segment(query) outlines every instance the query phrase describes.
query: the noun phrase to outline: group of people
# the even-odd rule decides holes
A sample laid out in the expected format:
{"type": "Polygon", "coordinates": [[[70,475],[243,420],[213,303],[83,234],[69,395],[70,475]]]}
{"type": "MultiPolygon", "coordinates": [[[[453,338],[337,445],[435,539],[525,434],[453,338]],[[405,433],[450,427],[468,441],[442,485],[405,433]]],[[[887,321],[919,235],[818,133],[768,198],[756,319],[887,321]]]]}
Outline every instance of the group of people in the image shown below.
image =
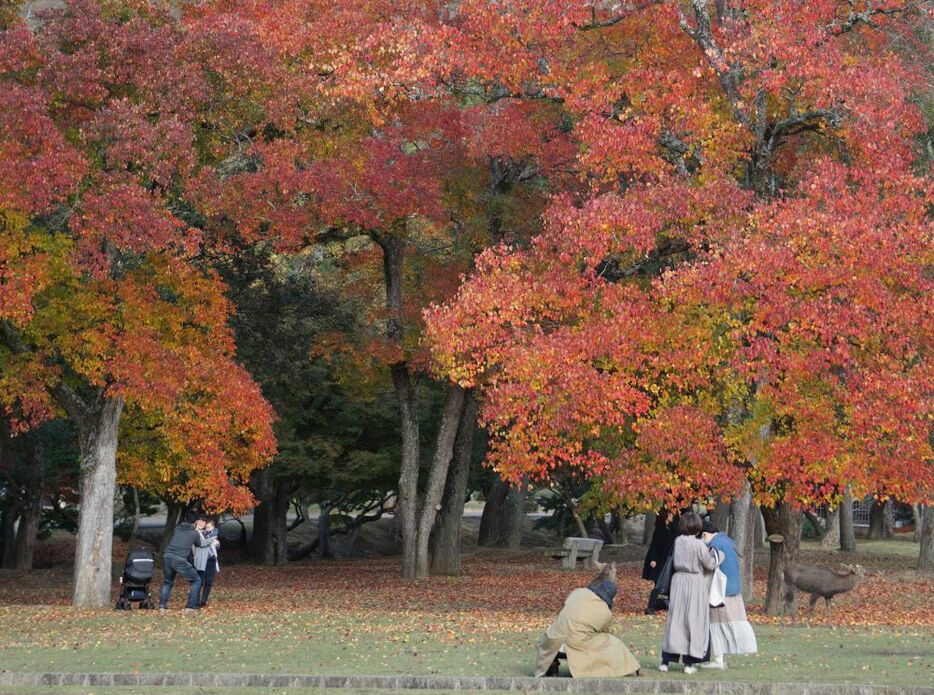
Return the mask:
{"type": "MultiPolygon", "coordinates": [[[[670,521],[660,515],[646,561],[642,577],[655,581],[670,569],[670,585],[655,584],[645,613],[668,608],[659,670],[668,672],[669,664],[683,662],[685,674],[695,674],[698,668],[726,669],[725,655],[757,652],[756,637],[747,619],[742,594],[739,556],[731,538],[720,532],[709,518],[703,518],[693,510],[687,510],[670,521]],[[669,558],[672,566],[664,568],[669,558]]],[[[619,677],[639,674],[639,663],[620,640],[607,632],[617,588],[615,563],[603,567],[588,587],[572,591],[557,618],[547,631],[539,647],[536,669],[536,676],[557,676],[561,659],[566,659],[573,677],[619,677]]]]}
{"type": "Polygon", "coordinates": [[[194,512],[189,512],[182,523],[177,525],[170,541],[163,554],[163,568],[164,582],[160,593],[159,610],[166,610],[176,577],[180,575],[190,582],[190,587],[186,610],[197,610],[207,606],[215,575],[219,570],[218,555],[219,541],[218,532],[212,519],[203,517],[194,512]]]}

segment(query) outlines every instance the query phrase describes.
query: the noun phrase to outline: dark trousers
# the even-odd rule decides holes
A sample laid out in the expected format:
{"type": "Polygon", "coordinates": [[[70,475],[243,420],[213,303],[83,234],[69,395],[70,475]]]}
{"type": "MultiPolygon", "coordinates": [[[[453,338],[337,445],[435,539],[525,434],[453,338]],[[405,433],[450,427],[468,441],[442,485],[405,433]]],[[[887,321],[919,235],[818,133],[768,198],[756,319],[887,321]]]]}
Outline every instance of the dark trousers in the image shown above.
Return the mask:
{"type": "Polygon", "coordinates": [[[187,559],[171,554],[164,554],[163,559],[163,566],[164,582],[160,594],[160,608],[167,608],[169,599],[174,583],[177,574],[191,582],[188,600],[187,608],[195,609],[199,607],[201,584],[201,578],[193,566],[187,559]]]}
{"type": "Polygon", "coordinates": [[[217,560],[213,557],[209,557],[206,564],[205,570],[197,570],[202,582],[200,601],[200,606],[207,605],[210,593],[217,570],[217,560]]]}
{"type": "Polygon", "coordinates": [[[656,589],[652,588],[645,613],[652,614],[660,610],[667,610],[668,606],[668,601],[667,597],[661,597],[656,589]]]}
{"type": "Polygon", "coordinates": [[[661,660],[663,664],[667,664],[671,662],[676,663],[681,659],[686,666],[688,666],[710,661],[710,639],[708,639],[708,644],[705,654],[702,658],[698,658],[687,655],[681,655],[667,652],[663,650],[661,660]]]}

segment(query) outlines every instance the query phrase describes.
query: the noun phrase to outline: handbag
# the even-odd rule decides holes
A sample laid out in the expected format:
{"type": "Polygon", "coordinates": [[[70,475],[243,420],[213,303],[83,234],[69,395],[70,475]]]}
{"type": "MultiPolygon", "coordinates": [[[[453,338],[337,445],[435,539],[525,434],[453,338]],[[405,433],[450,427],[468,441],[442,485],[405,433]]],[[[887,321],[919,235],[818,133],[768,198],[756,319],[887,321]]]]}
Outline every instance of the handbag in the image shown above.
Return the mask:
{"type": "Polygon", "coordinates": [[[673,571],[673,554],[669,554],[660,571],[656,580],[655,589],[656,594],[668,597],[670,594],[670,589],[673,571]]]}
{"type": "Polygon", "coordinates": [[[725,557],[717,550],[718,563],[713,572],[709,595],[709,605],[713,607],[723,606],[725,603],[725,595],[727,580],[725,573],[720,569],[720,565],[725,557]]]}

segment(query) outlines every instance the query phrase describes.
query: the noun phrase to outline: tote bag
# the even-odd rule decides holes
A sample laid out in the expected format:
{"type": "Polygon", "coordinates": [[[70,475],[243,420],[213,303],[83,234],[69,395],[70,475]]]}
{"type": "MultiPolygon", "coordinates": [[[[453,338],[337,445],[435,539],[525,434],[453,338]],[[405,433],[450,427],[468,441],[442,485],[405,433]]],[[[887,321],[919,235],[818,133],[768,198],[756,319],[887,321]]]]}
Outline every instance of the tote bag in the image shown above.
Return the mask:
{"type": "Polygon", "coordinates": [[[658,595],[669,596],[673,570],[673,553],[669,555],[662,566],[655,584],[655,591],[658,595]]]}
{"type": "Polygon", "coordinates": [[[709,600],[709,605],[713,607],[723,606],[725,602],[725,593],[727,581],[725,573],[720,569],[720,565],[725,557],[717,550],[718,563],[714,570],[710,587],[709,600]]]}

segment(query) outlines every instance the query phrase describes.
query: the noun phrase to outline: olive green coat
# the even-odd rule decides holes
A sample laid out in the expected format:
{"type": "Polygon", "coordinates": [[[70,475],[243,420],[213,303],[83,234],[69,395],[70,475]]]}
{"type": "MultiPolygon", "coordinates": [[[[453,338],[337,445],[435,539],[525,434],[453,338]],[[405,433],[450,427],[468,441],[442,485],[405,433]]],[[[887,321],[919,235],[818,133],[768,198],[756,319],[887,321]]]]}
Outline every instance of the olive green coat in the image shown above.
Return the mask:
{"type": "Polygon", "coordinates": [[[620,677],[634,674],[639,668],[639,664],[621,640],[605,631],[613,618],[611,612],[604,600],[588,588],[580,588],[573,591],[568,597],[563,608],[552,625],[548,628],[539,646],[535,671],[535,676],[544,676],[558,651],[562,649],[567,655],[568,665],[573,677],[620,677]]]}

